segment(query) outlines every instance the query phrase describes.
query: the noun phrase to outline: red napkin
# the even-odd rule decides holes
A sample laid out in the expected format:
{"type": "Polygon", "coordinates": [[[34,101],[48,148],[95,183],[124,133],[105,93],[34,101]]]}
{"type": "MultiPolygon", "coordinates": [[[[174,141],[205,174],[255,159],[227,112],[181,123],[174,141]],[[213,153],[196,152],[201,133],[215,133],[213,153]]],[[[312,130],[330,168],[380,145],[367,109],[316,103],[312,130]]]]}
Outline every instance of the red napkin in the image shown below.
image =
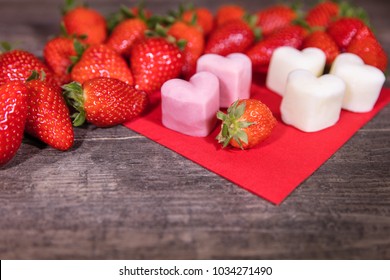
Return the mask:
{"type": "Polygon", "coordinates": [[[180,154],[209,170],[227,179],[241,187],[275,204],[279,204],[297,187],[329,158],[358,130],[390,102],[390,89],[383,89],[374,109],[367,113],[354,113],[342,111],[339,122],[333,127],[314,133],[305,133],[282,123],[279,109],[281,97],[265,88],[262,82],[252,84],[251,97],[258,99],[268,105],[279,122],[269,139],[250,150],[222,149],[215,139],[220,129],[219,124],[209,137],[199,138],[184,135],[166,128],[161,123],[160,93],[156,92],[151,97],[151,103],[150,110],[142,117],[125,124],[125,126],[180,154]]]}

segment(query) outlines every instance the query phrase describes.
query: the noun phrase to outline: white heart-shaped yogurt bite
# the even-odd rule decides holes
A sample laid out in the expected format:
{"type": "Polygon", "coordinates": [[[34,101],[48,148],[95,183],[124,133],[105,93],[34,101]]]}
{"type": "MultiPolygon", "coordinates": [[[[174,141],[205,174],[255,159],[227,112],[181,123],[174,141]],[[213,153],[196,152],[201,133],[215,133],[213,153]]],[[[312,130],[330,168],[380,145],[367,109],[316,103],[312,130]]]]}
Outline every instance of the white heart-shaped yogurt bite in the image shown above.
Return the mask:
{"type": "Polygon", "coordinates": [[[283,122],[293,126],[305,132],[315,132],[329,127],[335,124],[339,119],[341,110],[341,106],[346,86],[342,79],[330,74],[324,75],[319,78],[309,71],[305,70],[295,70],[289,74],[287,81],[286,90],[281,103],[281,114],[283,122]]]}
{"type": "Polygon", "coordinates": [[[192,76],[189,81],[178,79],[169,80],[162,85],[161,92],[162,120],[163,125],[168,128],[187,135],[199,137],[208,136],[217,123],[216,114],[220,107],[219,102],[219,80],[214,74],[206,72],[200,72],[192,76]]]}
{"type": "Polygon", "coordinates": [[[372,110],[379,97],[383,85],[385,81],[385,76],[383,72],[377,68],[366,64],[364,62],[359,56],[351,53],[344,53],[337,56],[331,67],[330,73],[343,79],[346,84],[346,93],[343,100],[342,108],[354,112],[367,112],[372,110]]]}
{"type": "Polygon", "coordinates": [[[284,46],[278,48],[273,52],[268,70],[266,81],[266,86],[271,90],[283,96],[288,76],[290,72],[299,69],[303,69],[312,72],[315,76],[319,76],[323,73],[326,61],[326,57],[324,52],[317,48],[306,48],[301,51],[292,47],[284,46]]]}
{"type": "Polygon", "coordinates": [[[220,82],[220,106],[223,108],[227,108],[234,102],[239,99],[246,99],[250,97],[250,88],[252,80],[252,66],[251,61],[248,56],[240,53],[234,53],[225,57],[217,54],[205,54],[200,57],[197,62],[197,72],[205,71],[212,73],[217,76],[220,82]]]}

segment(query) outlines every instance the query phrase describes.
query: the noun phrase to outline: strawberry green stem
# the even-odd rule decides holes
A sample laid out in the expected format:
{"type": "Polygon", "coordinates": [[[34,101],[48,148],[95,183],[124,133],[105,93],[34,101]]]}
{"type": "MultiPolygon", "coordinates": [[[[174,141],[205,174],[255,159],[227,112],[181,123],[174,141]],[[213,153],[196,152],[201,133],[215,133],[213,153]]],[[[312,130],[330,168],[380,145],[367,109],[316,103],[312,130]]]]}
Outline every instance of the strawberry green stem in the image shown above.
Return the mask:
{"type": "Polygon", "coordinates": [[[73,46],[76,53],[76,55],[74,56],[70,56],[71,65],[67,68],[67,73],[70,74],[73,68],[80,60],[82,56],[86,49],[86,47],[76,38],[74,38],[73,41],[73,46]]]}
{"type": "Polygon", "coordinates": [[[40,74],[38,71],[34,70],[33,70],[31,74],[26,80],[26,82],[28,82],[34,80],[38,80],[45,81],[46,77],[46,73],[42,70],[40,74]]]}
{"type": "Polygon", "coordinates": [[[119,24],[125,20],[128,19],[138,18],[143,21],[148,25],[148,24],[150,20],[147,15],[145,8],[145,3],[144,1],[140,1],[137,5],[137,10],[138,10],[137,14],[128,7],[124,5],[121,5],[119,11],[112,14],[107,17],[107,23],[108,29],[110,32],[119,24]]]}
{"type": "Polygon", "coordinates": [[[67,103],[77,111],[77,112],[72,115],[73,123],[74,126],[80,126],[85,123],[86,118],[86,114],[84,108],[84,95],[82,87],[80,83],[76,82],[72,82],[68,84],[67,84],[62,87],[64,90],[63,94],[67,103]]]}
{"type": "Polygon", "coordinates": [[[262,33],[260,28],[256,26],[258,19],[257,15],[253,14],[245,13],[243,17],[243,19],[248,25],[251,29],[254,35],[255,39],[255,41],[259,41],[262,37],[262,33]]]}
{"type": "Polygon", "coordinates": [[[108,16],[107,21],[108,30],[111,32],[117,25],[126,19],[128,19],[135,18],[136,16],[129,8],[123,5],[121,5],[119,11],[108,16]]]}

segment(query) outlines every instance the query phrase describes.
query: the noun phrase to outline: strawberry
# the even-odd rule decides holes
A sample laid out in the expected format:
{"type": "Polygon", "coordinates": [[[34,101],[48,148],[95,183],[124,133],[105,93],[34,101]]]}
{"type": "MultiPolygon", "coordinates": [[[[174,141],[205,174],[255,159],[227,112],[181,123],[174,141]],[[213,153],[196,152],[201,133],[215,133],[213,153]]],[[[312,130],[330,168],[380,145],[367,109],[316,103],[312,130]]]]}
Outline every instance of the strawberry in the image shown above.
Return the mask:
{"type": "Polygon", "coordinates": [[[290,25],[293,20],[297,18],[297,14],[295,10],[289,6],[278,4],[261,10],[256,13],[257,17],[257,21],[256,25],[261,29],[261,34],[265,37],[269,35],[279,29],[286,26],[290,25]]]}
{"type": "Polygon", "coordinates": [[[226,114],[220,111],[217,114],[217,118],[222,121],[220,134],[219,132],[217,139],[224,147],[230,145],[237,148],[246,149],[251,148],[268,138],[276,125],[277,121],[268,107],[263,103],[255,99],[245,99],[241,100],[238,100],[229,107],[226,114]]]}
{"type": "Polygon", "coordinates": [[[130,56],[130,49],[135,41],[143,37],[145,32],[147,28],[145,21],[139,18],[131,18],[123,21],[116,26],[113,30],[106,43],[110,47],[118,53],[126,57],[130,56]]]}
{"type": "Polygon", "coordinates": [[[46,74],[46,81],[54,85],[58,85],[58,82],[54,75],[44,63],[34,55],[32,53],[22,50],[11,50],[13,51],[8,51],[0,55],[0,86],[10,81],[20,81],[24,82],[31,75],[33,70],[35,70],[39,72],[44,71],[46,74]]]}
{"type": "Polygon", "coordinates": [[[213,30],[214,26],[214,19],[213,15],[210,10],[204,7],[195,7],[197,8],[189,9],[183,12],[182,17],[181,17],[184,22],[188,23],[192,23],[193,19],[195,19],[195,21],[196,25],[200,26],[202,29],[204,36],[206,36],[213,30]]]}
{"type": "Polygon", "coordinates": [[[349,4],[349,3],[341,1],[334,1],[326,0],[319,3],[307,12],[305,19],[307,24],[311,27],[315,27],[326,28],[333,22],[341,18],[349,18],[353,17],[362,19],[363,21],[368,22],[368,18],[367,14],[364,9],[349,4]]]}
{"type": "Polygon", "coordinates": [[[178,46],[173,43],[168,42],[165,38],[159,37],[150,37],[136,42],[131,50],[130,61],[131,68],[134,76],[135,84],[136,89],[150,92],[159,90],[163,83],[168,80],[179,76],[184,62],[184,57],[178,46]]]}
{"type": "Polygon", "coordinates": [[[98,44],[90,47],[85,50],[80,59],[73,67],[71,71],[71,76],[72,80],[82,83],[90,79],[98,77],[107,77],[116,78],[125,82],[129,84],[133,84],[133,76],[124,58],[123,58],[117,53],[112,49],[106,45],[102,44],[98,44]]]}
{"type": "Polygon", "coordinates": [[[74,45],[76,40],[68,37],[57,37],[48,41],[44,47],[43,54],[46,64],[58,78],[60,84],[70,83],[71,78],[69,69],[72,64],[72,57],[76,57],[77,55],[76,49],[74,45]]]}
{"type": "Polygon", "coordinates": [[[325,28],[335,19],[339,16],[340,9],[338,4],[334,2],[327,0],[317,4],[307,12],[305,19],[308,25],[312,27],[318,26],[321,27],[325,27],[325,28]]]}
{"type": "Polygon", "coordinates": [[[82,36],[87,36],[82,42],[89,44],[97,44],[102,43],[106,40],[107,34],[107,26],[105,18],[97,11],[93,9],[82,6],[76,6],[73,0],[69,0],[71,1],[67,1],[67,5],[64,9],[64,15],[62,18],[62,24],[67,34],[71,35],[82,36]]]}
{"type": "Polygon", "coordinates": [[[12,81],[0,86],[0,165],[3,165],[10,161],[16,154],[22,142],[25,124],[27,116],[28,107],[28,90],[22,81],[12,81]]]}
{"type": "Polygon", "coordinates": [[[152,12],[144,8],[143,3],[142,1],[138,6],[131,7],[121,6],[120,10],[108,16],[107,21],[107,25],[110,32],[112,32],[118,24],[128,19],[131,19],[138,18],[146,22],[152,17],[152,12]]]}
{"type": "Polygon", "coordinates": [[[205,53],[213,53],[225,56],[232,53],[241,52],[245,52],[255,41],[257,36],[256,31],[251,28],[252,23],[249,23],[250,19],[249,18],[247,22],[241,19],[234,19],[236,20],[231,20],[222,25],[218,26],[210,35],[205,48],[205,53]]]}
{"type": "Polygon", "coordinates": [[[299,49],[302,45],[302,44],[307,32],[303,27],[294,25],[283,27],[263,40],[257,43],[246,52],[252,62],[253,70],[263,72],[269,64],[272,55],[274,50],[279,47],[284,46],[290,46],[299,49]]]}
{"type": "Polygon", "coordinates": [[[325,31],[317,30],[308,35],[305,39],[303,43],[302,48],[307,48],[311,47],[318,48],[324,51],[324,52],[326,56],[326,63],[329,67],[331,65],[336,57],[340,52],[338,47],[337,45],[331,36],[327,33],[325,31]]]}
{"type": "Polygon", "coordinates": [[[62,94],[60,87],[55,87],[45,81],[43,76],[39,77],[38,73],[34,71],[30,78],[27,80],[26,85],[29,90],[29,97],[27,121],[26,124],[25,131],[32,136],[37,138],[43,142],[56,149],[63,151],[70,149],[72,147],[74,140],[74,133],[70,118],[70,113],[62,94]]]}
{"type": "Polygon", "coordinates": [[[205,40],[202,31],[197,26],[191,25],[182,21],[177,21],[170,27],[167,33],[172,36],[178,40],[185,40],[186,42],[185,48],[183,50],[184,59],[184,63],[182,69],[182,73],[184,78],[188,79],[196,72],[196,68],[197,60],[202,54],[204,50],[205,40]]]}
{"type": "Polygon", "coordinates": [[[146,92],[136,90],[133,86],[127,84],[117,79],[102,77],[89,80],[82,84],[75,82],[63,86],[65,91],[64,94],[69,103],[79,112],[74,115],[74,120],[73,124],[76,126],[82,125],[86,121],[100,127],[111,127],[131,120],[143,112],[147,106],[148,101],[146,92]]]}
{"type": "Polygon", "coordinates": [[[341,18],[330,24],[326,31],[333,39],[339,47],[341,51],[345,51],[352,39],[356,35],[357,31],[366,25],[361,19],[348,17],[349,18],[341,18]]]}
{"type": "Polygon", "coordinates": [[[381,45],[375,37],[371,30],[366,26],[365,26],[359,30],[353,38],[346,49],[347,52],[353,53],[361,57],[365,63],[373,66],[385,72],[387,68],[388,59],[386,54],[384,50],[381,45]]]}
{"type": "Polygon", "coordinates": [[[226,5],[221,5],[216,12],[215,21],[216,26],[220,26],[229,21],[232,20],[242,19],[246,12],[244,8],[238,5],[232,4],[224,4],[226,5]]]}

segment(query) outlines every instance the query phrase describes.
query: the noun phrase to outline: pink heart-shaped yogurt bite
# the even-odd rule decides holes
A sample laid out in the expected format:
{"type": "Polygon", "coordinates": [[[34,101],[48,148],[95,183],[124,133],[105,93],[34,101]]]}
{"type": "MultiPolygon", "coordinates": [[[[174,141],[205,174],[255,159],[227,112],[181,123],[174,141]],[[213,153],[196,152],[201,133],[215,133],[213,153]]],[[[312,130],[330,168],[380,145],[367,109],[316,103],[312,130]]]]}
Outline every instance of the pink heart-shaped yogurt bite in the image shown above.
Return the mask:
{"type": "Polygon", "coordinates": [[[206,72],[198,72],[188,82],[180,79],[175,79],[169,80],[162,85],[161,92],[162,120],[163,125],[168,128],[187,135],[200,137],[204,137],[210,134],[217,122],[216,113],[220,109],[219,96],[219,80],[214,74],[206,72]]]}
{"type": "Polygon", "coordinates": [[[206,71],[212,73],[217,76],[220,82],[220,106],[223,108],[227,108],[234,102],[239,99],[246,99],[250,97],[250,89],[252,78],[252,65],[248,56],[240,53],[234,53],[225,57],[215,54],[206,54],[200,57],[197,62],[197,72],[206,71]]]}

